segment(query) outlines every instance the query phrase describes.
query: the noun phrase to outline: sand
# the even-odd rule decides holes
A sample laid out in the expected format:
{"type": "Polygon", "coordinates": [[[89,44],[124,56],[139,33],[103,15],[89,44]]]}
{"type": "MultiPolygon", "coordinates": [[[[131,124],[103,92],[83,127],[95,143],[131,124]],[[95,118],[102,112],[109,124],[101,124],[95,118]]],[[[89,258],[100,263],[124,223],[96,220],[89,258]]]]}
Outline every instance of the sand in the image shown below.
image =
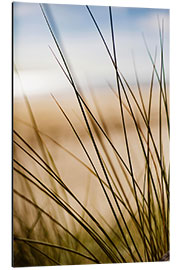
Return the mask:
{"type": "MultiPolygon", "coordinates": [[[[55,102],[50,95],[43,95],[29,98],[32,110],[41,136],[48,149],[52,156],[61,178],[68,187],[88,209],[96,215],[97,219],[101,220],[99,213],[103,216],[110,222],[112,222],[112,214],[98,179],[85,166],[46,136],[44,134],[49,136],[58,143],[64,147],[93,170],[91,165],[86,155],[72,129],[55,102]]],[[[127,154],[118,99],[110,90],[106,91],[98,91],[94,90],[94,97],[107,128],[108,135],[123,159],[129,168],[129,164],[127,154]]],[[[68,95],[55,93],[54,95],[72,122],[83,143],[92,159],[94,164],[98,171],[101,178],[106,182],[101,166],[84,122],[74,93],[68,95]]],[[[128,140],[134,175],[141,188],[143,187],[145,171],[145,160],[135,126],[132,118],[124,107],[128,140]]],[[[42,157],[42,153],[39,148],[34,130],[31,128],[32,124],[27,107],[22,99],[15,99],[14,104],[14,128],[42,157]]],[[[14,157],[50,187],[52,187],[48,175],[34,162],[16,146],[14,149],[14,157]]],[[[102,135],[101,139],[113,164],[114,168],[120,182],[124,187],[126,193],[132,205],[134,205],[134,200],[131,192],[126,182],[125,177],[112,148],[102,135]]],[[[159,145],[159,125],[158,114],[159,90],[154,90],[153,95],[151,117],[151,127],[153,136],[157,146],[159,145]]],[[[163,108],[162,115],[162,137],[163,151],[166,164],[169,164],[169,141],[167,129],[167,125],[165,113],[163,108]]],[[[50,205],[46,197],[33,188],[33,192],[36,197],[39,204],[49,211],[55,208],[54,204],[50,205]]],[[[118,183],[110,165],[107,156],[104,152],[97,136],[94,137],[102,157],[119,190],[118,183]]],[[[141,116],[131,98],[133,106],[134,114],[146,139],[147,132],[141,116]]],[[[15,172],[14,177],[14,188],[28,194],[27,187],[21,182],[23,181],[15,172]]],[[[100,122],[100,118],[97,109],[90,94],[87,94],[86,99],[93,113],[100,122]]],[[[148,99],[149,95],[148,91],[144,90],[143,95],[146,108],[148,107],[148,99]]],[[[21,208],[22,200],[15,196],[15,209],[21,208]]],[[[69,203],[81,213],[82,211],[69,195],[69,203]]],[[[60,189],[59,185],[56,185],[57,191],[61,196],[65,198],[63,193],[60,189]]],[[[152,157],[157,161],[154,149],[152,148],[152,157]]],[[[147,144],[143,141],[146,152],[147,150],[147,144]]],[[[14,140],[21,142],[15,135],[14,140]]],[[[138,93],[135,92],[136,97],[140,100],[138,93]]],[[[155,170],[153,169],[154,178],[156,178],[155,170]]],[[[124,103],[127,104],[123,98],[124,103]]]]}

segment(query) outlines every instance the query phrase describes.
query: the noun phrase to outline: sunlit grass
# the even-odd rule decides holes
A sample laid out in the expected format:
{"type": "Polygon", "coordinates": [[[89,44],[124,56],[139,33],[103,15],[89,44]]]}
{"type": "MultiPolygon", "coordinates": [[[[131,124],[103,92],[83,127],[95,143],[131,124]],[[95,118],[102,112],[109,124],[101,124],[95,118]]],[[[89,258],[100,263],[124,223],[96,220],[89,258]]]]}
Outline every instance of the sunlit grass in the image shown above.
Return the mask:
{"type": "MultiPolygon", "coordinates": [[[[105,51],[109,56],[115,73],[116,89],[112,89],[116,96],[119,113],[118,117],[121,124],[119,131],[119,138],[123,137],[122,143],[125,147],[125,157],[121,154],[121,149],[113,142],[106,118],[101,111],[98,101],[92,92],[92,97],[97,114],[92,110],[87,98],[78,88],[62,50],[51,27],[51,23],[45,13],[42,5],[40,5],[45,21],[59,53],[57,57],[51,47],[52,55],[66,77],[76,97],[85,130],[95,155],[92,155],[78,132],[78,130],[62,107],[59,100],[53,94],[49,97],[70,126],[72,133],[86,157],[86,162],[72,151],[61,144],[55,139],[41,131],[39,128],[28,97],[24,94],[24,98],[32,124],[23,123],[34,131],[36,147],[25,139],[23,133],[19,133],[14,125],[13,138],[14,150],[14,266],[53,265],[134,262],[157,261],[169,250],[169,161],[164,152],[163,133],[165,124],[167,136],[169,137],[169,97],[165,74],[164,55],[164,42],[163,38],[164,26],[159,23],[160,53],[161,62],[159,72],[156,67],[157,49],[154,56],[152,56],[144,39],[152,70],[147,102],[143,99],[143,94],[136,70],[135,71],[138,93],[137,97],[118,67],[117,52],[113,20],[113,13],[110,6],[109,10],[110,28],[112,44],[112,53],[88,5],[87,10],[104,45],[105,51]],[[98,209],[91,211],[88,207],[88,197],[90,186],[84,185],[85,200],[83,201],[69,188],[58,169],[53,153],[48,147],[47,140],[76,160],[99,184],[104,197],[102,204],[107,203],[111,216],[111,223],[98,209]],[[129,138],[127,123],[127,115],[131,119],[139,144],[139,152],[135,155],[142,155],[144,167],[141,178],[143,182],[138,179],[134,166],[134,156],[132,144],[129,138]],[[159,88],[158,105],[158,139],[154,137],[151,122],[154,82],[156,78],[159,88]],[[24,157],[19,158],[19,152],[24,157]],[[122,181],[122,175],[126,185],[122,181]]],[[[74,174],[73,170],[69,167],[69,173],[74,174]]]]}

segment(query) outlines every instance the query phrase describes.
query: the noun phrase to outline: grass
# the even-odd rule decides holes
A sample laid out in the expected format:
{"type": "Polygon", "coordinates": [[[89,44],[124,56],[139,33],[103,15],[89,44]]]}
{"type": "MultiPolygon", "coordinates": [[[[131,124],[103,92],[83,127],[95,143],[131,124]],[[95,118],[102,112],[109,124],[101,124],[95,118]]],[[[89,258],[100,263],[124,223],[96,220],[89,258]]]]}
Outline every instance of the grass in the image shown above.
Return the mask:
{"type": "MultiPolygon", "coordinates": [[[[115,263],[158,261],[169,249],[169,162],[164,154],[163,125],[165,125],[168,139],[170,134],[169,119],[169,102],[168,87],[166,81],[164,59],[164,25],[159,22],[160,52],[161,63],[159,72],[156,67],[157,49],[154,57],[152,56],[144,37],[145,44],[152,68],[151,80],[149,88],[148,103],[144,99],[141,87],[135,67],[135,73],[139,97],[137,97],[118,67],[112,7],[109,7],[109,13],[112,48],[111,52],[90,8],[86,7],[100,38],[104,45],[105,51],[109,56],[116,76],[116,89],[112,89],[118,102],[119,112],[118,118],[121,124],[119,131],[122,137],[126,155],[122,155],[120,150],[112,140],[112,135],[105,118],[92,91],[92,96],[97,114],[90,107],[88,100],[78,88],[63,52],[54,34],[47,16],[41,4],[40,6],[43,16],[60,56],[55,55],[54,51],[50,48],[57,63],[69,82],[76,97],[85,131],[91,142],[95,155],[91,154],[75,126],[55,96],[51,95],[55,105],[67,121],[86,158],[86,162],[49,135],[42,132],[39,128],[29,100],[25,94],[24,98],[32,124],[23,122],[23,124],[30,127],[34,132],[36,143],[36,147],[32,145],[16,129],[15,124],[13,132],[14,154],[13,162],[14,196],[13,266],[63,265],[74,264],[115,263]],[[47,140],[63,151],[80,164],[81,168],[85,169],[89,176],[99,183],[100,189],[104,197],[102,204],[107,204],[111,215],[111,222],[97,209],[93,211],[89,209],[88,204],[90,185],[84,186],[85,201],[80,200],[67,184],[56,165],[56,160],[47,144],[47,140]],[[143,170],[138,178],[134,163],[134,155],[127,125],[127,114],[133,124],[137,137],[140,151],[139,155],[143,156],[143,170]],[[154,83],[156,78],[159,87],[158,116],[158,139],[154,136],[151,124],[154,83]]],[[[70,168],[70,173],[74,172],[70,168]]]]}

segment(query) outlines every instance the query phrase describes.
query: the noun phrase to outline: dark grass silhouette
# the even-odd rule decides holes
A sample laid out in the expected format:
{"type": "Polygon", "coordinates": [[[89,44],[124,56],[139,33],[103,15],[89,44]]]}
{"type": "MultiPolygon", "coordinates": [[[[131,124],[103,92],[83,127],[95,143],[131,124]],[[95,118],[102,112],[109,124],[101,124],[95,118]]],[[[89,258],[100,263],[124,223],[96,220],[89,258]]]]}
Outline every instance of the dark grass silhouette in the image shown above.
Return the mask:
{"type": "MultiPolygon", "coordinates": [[[[14,234],[13,238],[14,246],[14,253],[13,266],[58,265],[100,263],[143,262],[162,260],[163,256],[169,249],[169,164],[164,154],[163,125],[166,125],[167,137],[170,133],[169,120],[169,102],[168,87],[165,76],[164,55],[164,26],[159,24],[160,52],[161,63],[159,72],[156,66],[157,50],[153,58],[144,39],[146,48],[152,67],[152,71],[147,104],[143,98],[142,90],[136,72],[139,99],[118,68],[113,20],[113,8],[109,7],[109,14],[112,48],[112,54],[90,8],[86,6],[87,12],[92,20],[101,40],[104,45],[105,51],[109,56],[115,73],[117,89],[113,90],[117,96],[121,126],[120,131],[123,135],[126,152],[125,158],[112,140],[110,131],[107,123],[97,104],[97,100],[94,97],[94,104],[97,108],[98,116],[96,116],[89,105],[86,97],[78,87],[63,51],[51,27],[51,22],[48,18],[42,5],[40,5],[41,11],[59,54],[55,55],[54,50],[50,48],[57,63],[69,82],[76,97],[87,135],[91,141],[96,158],[92,157],[76,128],[56,97],[51,95],[55,105],[66,120],[79,143],[87,159],[87,164],[74,153],[62,146],[53,138],[39,130],[31,105],[26,95],[23,96],[31,119],[30,127],[34,130],[37,147],[32,146],[17,130],[15,125],[13,132],[13,141],[15,150],[21,152],[25,158],[26,163],[14,153],[13,164],[14,172],[13,177],[15,182],[18,177],[22,185],[19,191],[14,184],[14,234]],[[57,168],[56,161],[46,143],[46,137],[58,147],[62,148],[95,178],[99,185],[112,215],[112,223],[99,213],[100,218],[93,212],[88,209],[87,202],[82,202],[66,183],[57,168]],[[144,157],[143,184],[139,181],[133,165],[134,161],[131,144],[128,135],[127,114],[131,120],[138,138],[140,153],[144,157]],[[154,137],[151,124],[153,93],[155,77],[158,82],[159,91],[158,120],[158,139],[154,137]],[[43,208],[39,198],[44,198],[52,208],[43,208]],[[128,190],[122,184],[119,171],[123,174],[128,190]],[[31,170],[30,163],[39,168],[38,174],[31,170]],[[26,222],[26,214],[32,219],[31,225],[26,222]],[[112,150],[113,156],[109,153],[108,149],[112,150]],[[118,164],[118,169],[114,164],[115,160],[118,164]],[[58,211],[52,211],[55,206],[58,211]]],[[[86,197],[88,201],[89,188],[85,188],[86,197]]]]}

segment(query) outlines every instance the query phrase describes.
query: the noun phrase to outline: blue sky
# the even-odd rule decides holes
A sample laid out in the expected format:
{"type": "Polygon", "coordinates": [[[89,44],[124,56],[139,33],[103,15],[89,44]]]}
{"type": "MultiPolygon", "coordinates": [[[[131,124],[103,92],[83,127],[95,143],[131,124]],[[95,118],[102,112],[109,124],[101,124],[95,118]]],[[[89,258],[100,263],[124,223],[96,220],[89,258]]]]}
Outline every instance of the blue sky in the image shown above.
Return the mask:
{"type": "MultiPolygon", "coordinates": [[[[44,19],[42,13],[38,4],[14,2],[14,43],[14,61],[22,80],[24,90],[29,94],[58,91],[67,91],[69,84],[59,68],[48,46],[50,45],[58,56],[57,50],[44,19]]],[[[46,4],[44,7],[51,22],[53,29],[59,40],[60,44],[68,57],[68,59],[81,87],[96,86],[105,86],[108,82],[115,83],[114,76],[114,71],[112,65],[105,49],[85,6],[73,5],[46,4]]],[[[146,51],[142,36],[144,34],[151,52],[154,56],[155,47],[159,45],[158,18],[164,21],[165,63],[168,77],[169,67],[169,10],[161,9],[133,8],[127,8],[113,7],[112,9],[118,60],[120,70],[126,77],[130,83],[134,83],[135,79],[132,57],[133,52],[138,73],[141,83],[148,83],[151,76],[152,67],[146,51]]],[[[110,49],[112,50],[111,38],[108,7],[90,6],[91,10],[97,21],[101,29],[110,49]]],[[[18,94],[18,79],[16,85],[15,94],[18,94]]]]}

